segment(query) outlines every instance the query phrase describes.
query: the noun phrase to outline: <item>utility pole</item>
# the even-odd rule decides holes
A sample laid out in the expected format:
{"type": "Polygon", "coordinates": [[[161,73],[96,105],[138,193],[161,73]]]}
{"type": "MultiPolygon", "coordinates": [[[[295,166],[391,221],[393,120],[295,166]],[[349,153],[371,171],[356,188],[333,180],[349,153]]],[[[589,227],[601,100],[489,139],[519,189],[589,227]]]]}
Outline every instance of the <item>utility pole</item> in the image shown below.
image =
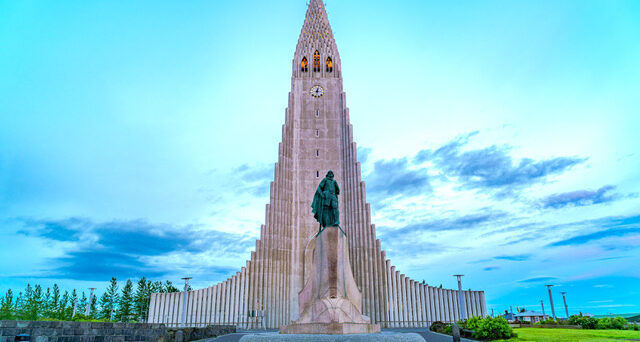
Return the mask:
{"type": "Polygon", "coordinates": [[[92,302],[93,297],[93,293],[96,288],[88,288],[90,289],[90,293],[89,300],[87,304],[85,312],[85,316],[87,316],[87,318],[90,314],[90,309],[92,302]]]}
{"type": "Polygon", "coordinates": [[[180,278],[185,281],[183,296],[182,309],[181,323],[181,327],[183,328],[185,327],[186,317],[186,307],[188,292],[188,283],[189,279],[192,279],[192,277],[187,277],[183,278],[180,278]]]}
{"type": "Polygon", "coordinates": [[[569,314],[565,296],[566,292],[561,292],[562,296],[563,296],[563,300],[565,308],[566,315],[567,319],[569,318],[569,314]]]}
{"type": "Polygon", "coordinates": [[[556,320],[555,310],[554,307],[551,290],[551,287],[555,285],[545,285],[548,289],[549,294],[550,302],[552,313],[553,319],[556,320]]]}
{"type": "Polygon", "coordinates": [[[457,277],[458,285],[458,292],[459,300],[458,304],[459,308],[459,311],[461,315],[461,320],[465,320],[466,318],[466,312],[465,306],[466,306],[463,299],[462,287],[461,282],[461,277],[465,275],[454,275],[454,277],[457,277]]]}

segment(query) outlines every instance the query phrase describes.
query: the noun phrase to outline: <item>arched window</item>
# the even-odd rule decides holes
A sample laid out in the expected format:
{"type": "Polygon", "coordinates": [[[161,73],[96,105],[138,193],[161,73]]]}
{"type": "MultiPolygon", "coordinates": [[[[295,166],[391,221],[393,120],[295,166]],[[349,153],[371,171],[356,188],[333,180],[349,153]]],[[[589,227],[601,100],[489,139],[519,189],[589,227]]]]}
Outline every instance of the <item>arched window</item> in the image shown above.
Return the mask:
{"type": "Polygon", "coordinates": [[[302,60],[301,63],[301,72],[308,72],[308,60],[304,56],[302,60]]]}
{"type": "Polygon", "coordinates": [[[326,72],[332,73],[331,72],[333,71],[333,63],[331,57],[328,57],[326,61],[326,72]]]}
{"type": "Polygon", "coordinates": [[[314,72],[320,72],[320,55],[318,51],[316,50],[314,54],[314,72]]]}

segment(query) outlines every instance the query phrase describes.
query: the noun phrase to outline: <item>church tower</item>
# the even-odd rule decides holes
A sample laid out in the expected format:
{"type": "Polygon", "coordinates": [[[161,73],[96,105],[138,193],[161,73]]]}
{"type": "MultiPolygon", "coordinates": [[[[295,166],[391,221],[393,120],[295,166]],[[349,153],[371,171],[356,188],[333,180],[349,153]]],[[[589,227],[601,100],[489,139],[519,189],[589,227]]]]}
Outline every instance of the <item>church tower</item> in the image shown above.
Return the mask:
{"type": "MultiPolygon", "coordinates": [[[[375,323],[379,323],[384,327],[427,326],[434,321],[454,321],[460,318],[457,291],[433,287],[413,280],[396,270],[387,259],[372,223],[370,207],[366,201],[365,188],[357,158],[342,79],[341,61],[324,5],[321,0],[310,0],[292,63],[292,80],[274,175],[270,188],[270,202],[266,207],[265,223],[261,228],[261,236],[245,267],[225,281],[205,289],[187,292],[187,325],[220,324],[234,324],[244,328],[278,328],[298,318],[298,293],[303,288],[308,276],[311,252],[309,245],[319,229],[311,211],[311,205],[316,188],[329,169],[333,170],[340,187],[339,206],[341,227],[347,234],[353,275],[362,294],[362,311],[375,323]]],[[[151,295],[149,323],[177,324],[182,316],[182,293],[151,295]]],[[[464,291],[464,304],[469,315],[486,315],[483,291],[464,291]]]]}

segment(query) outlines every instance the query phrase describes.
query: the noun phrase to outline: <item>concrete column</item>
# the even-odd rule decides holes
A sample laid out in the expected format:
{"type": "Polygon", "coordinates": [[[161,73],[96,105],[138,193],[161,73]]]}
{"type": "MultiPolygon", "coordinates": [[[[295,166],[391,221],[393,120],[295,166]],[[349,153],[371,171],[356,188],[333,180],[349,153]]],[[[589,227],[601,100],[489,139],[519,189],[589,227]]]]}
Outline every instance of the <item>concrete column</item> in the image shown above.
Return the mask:
{"type": "Polygon", "coordinates": [[[418,299],[418,327],[422,327],[424,326],[424,322],[426,319],[424,312],[425,304],[424,299],[424,295],[423,290],[424,286],[421,282],[417,282],[416,291],[416,295],[418,299]]]}
{"type": "Polygon", "coordinates": [[[156,316],[153,323],[164,323],[164,314],[163,316],[164,303],[165,301],[163,297],[163,294],[157,293],[153,295],[156,297],[156,316]]]}
{"type": "Polygon", "coordinates": [[[225,281],[221,283],[222,287],[221,292],[221,318],[222,324],[227,324],[229,323],[228,316],[228,280],[225,281]]]}
{"type": "Polygon", "coordinates": [[[410,327],[411,325],[411,300],[409,288],[409,278],[405,276],[403,280],[403,284],[404,306],[403,306],[405,321],[404,327],[410,327]]]}
{"type": "Polygon", "coordinates": [[[411,279],[410,285],[412,306],[411,304],[412,314],[411,316],[412,320],[412,326],[415,327],[417,326],[417,322],[415,322],[419,319],[417,318],[418,310],[417,308],[418,300],[416,296],[416,290],[417,284],[415,280],[411,279]]]}
{"type": "Polygon", "coordinates": [[[388,328],[392,327],[391,321],[393,321],[393,311],[394,305],[392,300],[393,296],[390,265],[390,261],[385,259],[385,272],[386,280],[387,288],[386,286],[387,292],[386,300],[387,302],[386,306],[387,308],[387,324],[383,327],[388,328]]]}
{"type": "Polygon", "coordinates": [[[241,323],[240,327],[242,328],[246,328],[245,323],[247,321],[246,316],[247,318],[246,299],[246,282],[247,276],[246,271],[246,267],[242,267],[241,286],[241,298],[240,302],[241,304],[240,309],[241,307],[240,315],[242,323],[241,323]]]}
{"type": "MultiPolygon", "coordinates": [[[[391,266],[389,276],[391,279],[391,297],[389,300],[392,312],[392,317],[393,317],[391,325],[391,327],[397,328],[399,319],[398,312],[398,283],[396,279],[398,274],[395,266],[391,266]]],[[[391,265],[391,262],[388,264],[391,265]]]]}
{"type": "Polygon", "coordinates": [[[201,300],[201,290],[196,290],[191,293],[193,294],[192,299],[193,310],[191,312],[191,322],[192,326],[198,326],[200,313],[199,312],[199,304],[201,300]]]}
{"type": "Polygon", "coordinates": [[[213,325],[214,323],[214,319],[215,291],[215,286],[212,286],[208,288],[209,292],[209,297],[207,313],[207,317],[206,321],[209,325],[213,325]]]}
{"type": "Polygon", "coordinates": [[[451,299],[450,292],[448,289],[443,289],[444,297],[444,309],[445,317],[446,321],[451,322],[452,320],[451,310],[450,299],[451,299]]]}
{"type": "Polygon", "coordinates": [[[414,301],[412,288],[413,284],[413,280],[406,277],[407,284],[406,289],[407,287],[407,292],[408,324],[409,327],[413,327],[415,318],[414,314],[415,312],[413,307],[414,301]]]}
{"type": "Polygon", "coordinates": [[[437,290],[438,296],[437,294],[439,306],[439,320],[444,322],[445,320],[446,322],[446,312],[444,304],[444,291],[442,288],[438,288],[437,290]]]}
{"type": "Polygon", "coordinates": [[[183,301],[184,292],[174,292],[176,293],[171,293],[170,298],[171,301],[170,312],[171,317],[169,323],[171,323],[173,327],[178,327],[180,320],[183,315],[183,312],[186,312],[185,308],[180,304],[184,302],[183,301]]]}

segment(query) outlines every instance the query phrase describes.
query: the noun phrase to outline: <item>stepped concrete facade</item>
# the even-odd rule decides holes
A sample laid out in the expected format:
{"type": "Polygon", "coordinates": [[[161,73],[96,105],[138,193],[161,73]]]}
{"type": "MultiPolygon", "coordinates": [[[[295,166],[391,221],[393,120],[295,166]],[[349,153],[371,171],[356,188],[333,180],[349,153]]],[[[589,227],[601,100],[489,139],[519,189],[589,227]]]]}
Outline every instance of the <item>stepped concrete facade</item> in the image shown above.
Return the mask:
{"type": "MultiPolygon", "coordinates": [[[[370,206],[366,201],[365,184],[362,180],[343,84],[340,57],[322,0],[311,0],[306,15],[293,60],[292,88],[289,96],[274,175],[270,190],[270,202],[266,207],[265,223],[261,228],[261,236],[245,267],[227,280],[213,286],[187,293],[186,324],[192,326],[211,324],[235,324],[242,328],[279,328],[299,319],[301,315],[298,299],[310,272],[309,255],[313,250],[309,245],[318,231],[318,224],[310,210],[317,184],[328,170],[333,170],[342,192],[339,204],[341,227],[347,233],[349,255],[354,279],[362,295],[362,313],[383,327],[411,327],[426,326],[435,321],[454,321],[460,318],[457,290],[439,288],[418,282],[404,275],[392,265],[376,236],[376,226],[372,224],[370,206]]],[[[182,316],[182,292],[151,295],[149,314],[149,323],[177,324],[182,316]]],[[[487,315],[483,291],[464,291],[463,300],[467,316],[487,315]]]]}

